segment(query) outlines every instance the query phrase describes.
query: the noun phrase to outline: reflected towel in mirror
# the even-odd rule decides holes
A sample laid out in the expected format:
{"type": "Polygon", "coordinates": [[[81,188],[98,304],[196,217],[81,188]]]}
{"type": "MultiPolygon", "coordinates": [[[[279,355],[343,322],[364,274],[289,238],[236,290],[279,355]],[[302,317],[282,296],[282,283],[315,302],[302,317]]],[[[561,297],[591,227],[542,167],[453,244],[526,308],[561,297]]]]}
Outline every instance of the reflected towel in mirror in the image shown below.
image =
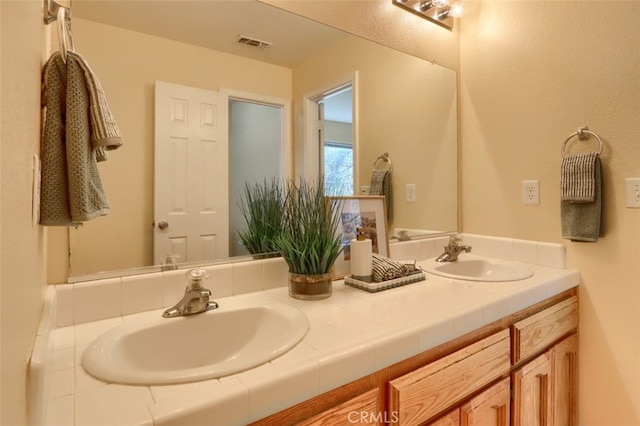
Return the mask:
{"type": "Polygon", "coordinates": [[[387,220],[390,224],[392,220],[392,194],[391,175],[391,171],[381,170],[374,170],[372,174],[369,192],[369,195],[385,195],[385,200],[387,216],[387,220]]]}

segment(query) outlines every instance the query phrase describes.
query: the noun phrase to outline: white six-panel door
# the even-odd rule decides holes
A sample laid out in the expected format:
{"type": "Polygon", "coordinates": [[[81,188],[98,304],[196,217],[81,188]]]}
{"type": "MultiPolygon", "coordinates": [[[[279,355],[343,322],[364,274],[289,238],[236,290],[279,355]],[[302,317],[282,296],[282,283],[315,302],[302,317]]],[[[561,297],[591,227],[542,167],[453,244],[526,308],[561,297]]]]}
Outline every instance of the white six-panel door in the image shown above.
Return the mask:
{"type": "Polygon", "coordinates": [[[222,93],[156,81],[155,90],[155,117],[154,264],[160,264],[170,255],[177,255],[179,263],[224,257],[228,257],[229,238],[228,173],[228,96],[222,93]]]}

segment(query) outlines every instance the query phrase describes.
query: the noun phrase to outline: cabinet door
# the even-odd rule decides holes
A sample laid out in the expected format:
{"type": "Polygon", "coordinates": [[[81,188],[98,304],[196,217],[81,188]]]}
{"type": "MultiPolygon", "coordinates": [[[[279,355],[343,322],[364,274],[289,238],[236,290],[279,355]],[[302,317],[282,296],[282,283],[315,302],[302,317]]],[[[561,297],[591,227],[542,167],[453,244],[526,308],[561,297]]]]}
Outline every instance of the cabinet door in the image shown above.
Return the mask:
{"type": "Polygon", "coordinates": [[[458,408],[440,417],[436,420],[429,423],[425,426],[460,426],[460,409],[458,408]]]}
{"type": "Polygon", "coordinates": [[[548,347],[561,338],[569,334],[577,328],[578,322],[578,301],[577,296],[573,296],[546,309],[540,312],[515,323],[512,327],[513,350],[512,361],[514,365],[532,356],[548,347]]]}
{"type": "Polygon", "coordinates": [[[316,415],[311,418],[296,424],[299,426],[350,426],[354,424],[366,424],[375,425],[388,423],[386,413],[378,411],[378,388],[369,391],[361,395],[357,396],[346,402],[316,415]]]}
{"type": "Polygon", "coordinates": [[[512,418],[514,426],[544,426],[552,424],[552,395],[551,391],[552,379],[552,373],[551,352],[549,351],[539,356],[516,371],[512,374],[513,382],[513,391],[512,418]]]}
{"type": "Polygon", "coordinates": [[[461,408],[461,426],[508,426],[510,423],[510,403],[511,395],[509,378],[506,378],[476,396],[466,403],[461,408]]]}
{"type": "Polygon", "coordinates": [[[389,382],[389,411],[397,415],[392,423],[404,426],[420,425],[447,409],[461,402],[470,395],[509,372],[510,366],[509,330],[503,330],[416,370],[389,382]]]}
{"type": "Polygon", "coordinates": [[[554,395],[554,420],[556,426],[577,426],[577,420],[578,366],[578,335],[574,334],[555,345],[553,349],[554,395]]]}

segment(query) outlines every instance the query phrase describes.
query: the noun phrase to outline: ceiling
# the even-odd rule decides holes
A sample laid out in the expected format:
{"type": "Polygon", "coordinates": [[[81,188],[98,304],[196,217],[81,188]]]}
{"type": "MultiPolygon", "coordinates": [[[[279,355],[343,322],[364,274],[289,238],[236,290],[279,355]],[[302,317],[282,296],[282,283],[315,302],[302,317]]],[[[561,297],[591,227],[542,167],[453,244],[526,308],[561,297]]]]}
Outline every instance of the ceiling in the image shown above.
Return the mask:
{"type": "Polygon", "coordinates": [[[308,19],[254,0],[164,1],[136,0],[73,0],[71,16],[109,25],[170,39],[232,54],[248,57],[262,61],[291,68],[317,49],[345,37],[346,33],[308,19]],[[272,43],[269,47],[262,49],[237,43],[239,34],[272,43]]]}
{"type": "MultiPolygon", "coordinates": [[[[344,38],[349,34],[320,23],[254,0],[158,1],[148,0],[73,0],[71,16],[186,43],[291,68],[315,52],[344,38]],[[242,44],[237,42],[240,35],[272,43],[263,49],[242,44]]],[[[325,119],[340,122],[352,123],[350,92],[328,98],[325,119]]]]}

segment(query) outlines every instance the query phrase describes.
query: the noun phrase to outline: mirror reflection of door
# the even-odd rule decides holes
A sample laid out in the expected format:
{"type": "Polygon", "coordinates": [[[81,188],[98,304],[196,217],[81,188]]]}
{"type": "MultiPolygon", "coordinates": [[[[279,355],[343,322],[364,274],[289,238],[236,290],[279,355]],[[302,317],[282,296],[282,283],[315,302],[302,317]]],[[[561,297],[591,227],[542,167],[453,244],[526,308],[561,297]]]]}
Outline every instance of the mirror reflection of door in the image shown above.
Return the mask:
{"type": "Polygon", "coordinates": [[[178,262],[188,262],[248,254],[237,237],[237,230],[246,225],[238,207],[244,194],[245,183],[253,184],[274,178],[286,178],[290,172],[289,144],[284,130],[289,124],[286,115],[290,106],[286,101],[226,89],[218,92],[156,81],[154,216],[155,220],[154,239],[154,264],[166,263],[169,256],[178,262]]]}
{"type": "Polygon", "coordinates": [[[173,261],[190,262],[228,256],[229,223],[228,194],[228,96],[222,93],[157,81],[155,87],[154,224],[154,263],[159,264],[173,261]]]}
{"type": "Polygon", "coordinates": [[[325,194],[339,196],[349,196],[354,195],[354,152],[353,129],[353,91],[350,83],[324,95],[318,100],[319,124],[320,162],[321,170],[324,174],[325,188],[325,194]]]}
{"type": "Polygon", "coordinates": [[[244,255],[249,253],[239,240],[237,231],[247,226],[239,208],[245,189],[245,183],[251,185],[275,178],[283,179],[285,169],[281,153],[283,142],[283,108],[279,105],[272,105],[237,99],[229,99],[229,188],[230,210],[230,256],[244,255]]]}

